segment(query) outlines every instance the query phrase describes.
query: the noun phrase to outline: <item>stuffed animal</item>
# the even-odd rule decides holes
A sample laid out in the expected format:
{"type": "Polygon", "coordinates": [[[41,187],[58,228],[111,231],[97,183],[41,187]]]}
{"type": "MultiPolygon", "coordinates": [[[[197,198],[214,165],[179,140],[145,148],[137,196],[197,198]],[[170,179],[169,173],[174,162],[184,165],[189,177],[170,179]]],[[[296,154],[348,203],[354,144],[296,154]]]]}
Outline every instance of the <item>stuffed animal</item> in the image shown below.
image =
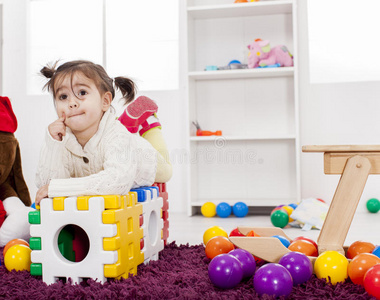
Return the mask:
{"type": "Polygon", "coordinates": [[[268,40],[262,41],[261,39],[257,39],[252,43],[247,46],[250,51],[248,57],[248,67],[251,68],[263,67],[276,64],[279,64],[280,67],[288,67],[293,66],[293,57],[288,50],[286,46],[282,45],[274,46],[276,47],[271,48],[268,40]]]}
{"type": "Polygon", "coordinates": [[[17,120],[14,114],[9,98],[5,97],[0,97],[0,227],[0,247],[5,246],[11,239],[19,238],[28,240],[30,238],[28,218],[28,212],[34,210],[30,207],[31,201],[29,191],[25,182],[22,171],[21,162],[20,150],[18,142],[14,135],[17,128],[17,120]]]}

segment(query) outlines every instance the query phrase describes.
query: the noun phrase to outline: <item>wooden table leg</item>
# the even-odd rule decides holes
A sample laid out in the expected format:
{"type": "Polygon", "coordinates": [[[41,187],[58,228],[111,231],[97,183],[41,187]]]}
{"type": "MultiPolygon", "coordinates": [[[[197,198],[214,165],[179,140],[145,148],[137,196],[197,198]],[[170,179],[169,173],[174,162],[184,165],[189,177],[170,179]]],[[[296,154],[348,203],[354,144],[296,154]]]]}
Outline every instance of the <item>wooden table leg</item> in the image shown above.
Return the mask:
{"type": "Polygon", "coordinates": [[[329,250],[337,251],[344,254],[343,245],[345,240],[366,182],[371,169],[371,164],[368,158],[358,155],[348,158],[345,168],[339,182],[318,239],[318,243],[319,253],[329,250]]]}

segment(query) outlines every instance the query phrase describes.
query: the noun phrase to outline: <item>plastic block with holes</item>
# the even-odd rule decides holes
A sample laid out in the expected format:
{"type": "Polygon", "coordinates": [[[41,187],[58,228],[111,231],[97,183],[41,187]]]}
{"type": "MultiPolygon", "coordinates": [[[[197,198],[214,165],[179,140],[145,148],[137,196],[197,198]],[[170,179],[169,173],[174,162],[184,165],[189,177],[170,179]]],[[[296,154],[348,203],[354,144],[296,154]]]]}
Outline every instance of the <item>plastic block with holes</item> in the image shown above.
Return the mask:
{"type": "Polygon", "coordinates": [[[144,261],[144,256],[140,249],[140,241],[144,235],[139,225],[139,219],[143,211],[141,205],[137,203],[136,194],[131,193],[125,196],[95,196],[43,199],[39,211],[34,211],[29,214],[29,221],[32,225],[30,230],[31,234],[30,245],[32,250],[31,257],[31,275],[41,275],[44,282],[51,284],[62,278],[71,278],[75,284],[86,278],[97,279],[104,283],[107,277],[115,278],[126,277],[130,274],[136,274],[138,265],[144,261]]]}
{"type": "Polygon", "coordinates": [[[162,215],[163,223],[162,238],[164,241],[164,245],[168,244],[167,243],[167,240],[169,236],[169,214],[168,209],[169,211],[168,193],[166,189],[166,183],[157,183],[153,184],[159,188],[159,197],[162,197],[163,199],[162,215]]]}
{"type": "Polygon", "coordinates": [[[144,254],[144,263],[146,264],[152,260],[158,260],[158,255],[160,251],[164,249],[164,242],[162,238],[163,220],[161,216],[163,202],[163,198],[158,196],[159,191],[158,187],[151,187],[144,187],[131,190],[138,194],[138,201],[143,207],[143,218],[141,227],[143,228],[144,238],[142,245],[142,251],[144,254]]]}

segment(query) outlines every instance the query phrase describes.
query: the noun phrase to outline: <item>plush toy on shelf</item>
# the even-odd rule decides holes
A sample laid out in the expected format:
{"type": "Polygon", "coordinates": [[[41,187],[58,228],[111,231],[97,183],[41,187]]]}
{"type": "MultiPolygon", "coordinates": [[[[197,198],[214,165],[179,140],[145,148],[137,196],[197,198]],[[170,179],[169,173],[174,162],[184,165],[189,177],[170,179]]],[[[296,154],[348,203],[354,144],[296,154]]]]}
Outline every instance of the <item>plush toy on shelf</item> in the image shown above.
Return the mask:
{"type": "Polygon", "coordinates": [[[272,48],[271,48],[268,40],[263,41],[260,39],[256,39],[255,41],[248,45],[249,52],[248,59],[248,67],[251,68],[263,67],[276,64],[279,64],[280,67],[289,67],[293,66],[293,58],[292,54],[288,51],[287,47],[283,45],[278,45],[272,48]]]}

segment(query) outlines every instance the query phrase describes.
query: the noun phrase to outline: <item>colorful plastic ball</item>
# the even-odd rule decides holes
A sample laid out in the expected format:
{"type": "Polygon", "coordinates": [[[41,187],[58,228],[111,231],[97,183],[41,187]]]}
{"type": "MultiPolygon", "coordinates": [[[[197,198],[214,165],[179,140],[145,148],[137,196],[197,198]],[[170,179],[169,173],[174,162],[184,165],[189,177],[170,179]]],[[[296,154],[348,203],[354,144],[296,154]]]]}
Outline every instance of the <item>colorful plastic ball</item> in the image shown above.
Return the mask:
{"type": "Polygon", "coordinates": [[[374,250],[372,251],[372,255],[373,254],[380,258],[380,246],[376,246],[374,250]]]}
{"type": "Polygon", "coordinates": [[[208,242],[205,248],[205,252],[207,257],[211,259],[215,257],[220,254],[227,253],[228,253],[234,249],[235,249],[235,247],[233,243],[229,241],[229,239],[223,236],[218,236],[211,238],[208,242]]]}
{"type": "Polygon", "coordinates": [[[265,294],[272,296],[278,297],[285,296],[285,297],[289,296],[292,290],[293,285],[293,281],[290,272],[286,268],[279,264],[273,263],[269,263],[264,265],[257,270],[255,275],[253,279],[253,283],[255,291],[261,296],[265,294]]]}
{"type": "Polygon", "coordinates": [[[309,238],[302,236],[300,236],[295,238],[294,237],[293,241],[302,240],[308,241],[314,245],[317,250],[318,250],[318,246],[316,242],[313,240],[309,238]]]}
{"type": "Polygon", "coordinates": [[[232,210],[231,206],[227,203],[226,202],[222,202],[217,205],[216,210],[217,215],[222,218],[226,218],[231,215],[232,211],[232,210]]]}
{"type": "Polygon", "coordinates": [[[246,235],[248,237],[259,237],[261,236],[254,231],[253,230],[249,231],[246,235]]]}
{"type": "Polygon", "coordinates": [[[228,236],[227,232],[221,227],[217,226],[215,226],[208,228],[204,233],[203,237],[203,241],[204,245],[207,245],[208,241],[212,238],[216,236],[223,236],[227,238],[228,236]]]}
{"type": "Polygon", "coordinates": [[[274,237],[280,240],[283,245],[287,248],[288,248],[291,243],[288,239],[282,236],[278,235],[275,235],[271,237],[274,237]]]}
{"type": "Polygon", "coordinates": [[[292,203],[288,205],[290,206],[294,209],[295,209],[299,206],[297,205],[298,204],[292,203]]]}
{"type": "Polygon", "coordinates": [[[3,250],[3,257],[5,257],[5,255],[8,249],[14,245],[16,245],[21,244],[26,246],[29,247],[29,243],[26,241],[22,239],[14,239],[10,241],[5,245],[5,246],[3,250]]]}
{"type": "Polygon", "coordinates": [[[242,265],[236,257],[232,255],[228,254],[221,254],[213,258],[208,267],[208,274],[211,281],[214,285],[222,289],[229,289],[234,287],[239,284],[243,277],[243,272],[242,265]]]}
{"type": "Polygon", "coordinates": [[[297,252],[289,252],[282,257],[279,261],[279,264],[285,267],[290,273],[292,277],[293,281],[293,285],[301,284],[309,280],[313,273],[313,266],[309,258],[305,254],[297,252]]]}
{"type": "Polygon", "coordinates": [[[283,228],[284,227],[288,224],[289,220],[289,217],[286,211],[282,210],[275,210],[271,215],[271,221],[274,226],[277,227],[283,228]]]}
{"type": "Polygon", "coordinates": [[[248,213],[248,205],[243,202],[238,202],[234,204],[232,208],[233,214],[237,217],[245,217],[248,213]]]}
{"type": "Polygon", "coordinates": [[[315,262],[314,267],[314,271],[316,275],[319,279],[323,278],[328,280],[329,276],[333,285],[339,282],[343,282],[347,279],[348,275],[347,268],[348,270],[348,261],[346,257],[342,254],[336,251],[326,251],[319,255],[315,262]]]}
{"type": "Polygon", "coordinates": [[[236,228],[232,230],[229,235],[230,237],[233,236],[243,236],[245,235],[241,233],[238,229],[239,228],[236,228]]]}
{"type": "Polygon", "coordinates": [[[366,206],[369,212],[373,213],[377,213],[380,209],[380,202],[379,200],[375,198],[372,198],[367,201],[366,206]]]}
{"type": "Polygon", "coordinates": [[[369,269],[366,273],[364,277],[363,283],[364,287],[368,294],[372,296],[376,297],[376,299],[380,299],[380,264],[377,264],[369,269]]]}
{"type": "Polygon", "coordinates": [[[360,241],[356,241],[350,245],[348,249],[346,254],[347,258],[352,259],[357,255],[361,253],[372,253],[375,248],[375,245],[369,242],[360,241]]]}
{"type": "Polygon", "coordinates": [[[286,205],[281,208],[281,209],[285,210],[287,213],[289,217],[289,222],[293,222],[295,220],[290,217],[292,213],[294,210],[291,206],[287,205],[286,205]]]}
{"type": "Polygon", "coordinates": [[[18,244],[20,245],[14,245],[8,249],[4,258],[4,264],[8,271],[14,270],[18,271],[22,271],[25,270],[30,271],[31,257],[31,249],[25,245],[18,244]]]}
{"type": "Polygon", "coordinates": [[[372,254],[368,253],[360,253],[352,259],[353,260],[349,263],[348,270],[348,274],[351,280],[354,284],[363,285],[363,279],[365,274],[369,269],[375,265],[380,263],[380,258],[372,254]]]}
{"type": "Polygon", "coordinates": [[[291,251],[295,251],[300,252],[308,256],[318,256],[318,251],[316,247],[310,242],[305,240],[296,240],[291,243],[288,248],[291,251]]]}
{"type": "Polygon", "coordinates": [[[238,259],[242,266],[243,272],[243,278],[245,278],[253,276],[255,272],[256,268],[256,262],[254,257],[251,253],[246,250],[242,249],[235,249],[231,251],[230,250],[229,254],[234,256],[238,259]]]}
{"type": "Polygon", "coordinates": [[[210,202],[207,202],[203,204],[201,208],[201,212],[204,217],[214,217],[216,214],[216,205],[214,203],[210,202]]]}

